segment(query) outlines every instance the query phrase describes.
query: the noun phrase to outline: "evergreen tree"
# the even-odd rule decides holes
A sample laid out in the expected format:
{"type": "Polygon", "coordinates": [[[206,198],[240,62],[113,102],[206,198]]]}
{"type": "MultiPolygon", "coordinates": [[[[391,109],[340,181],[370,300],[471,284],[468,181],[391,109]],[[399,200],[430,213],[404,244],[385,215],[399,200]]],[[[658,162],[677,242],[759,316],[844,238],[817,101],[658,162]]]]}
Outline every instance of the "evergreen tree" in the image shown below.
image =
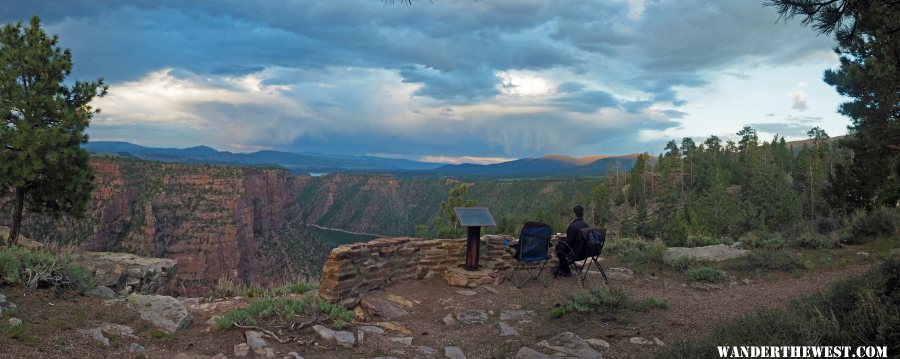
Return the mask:
{"type": "Polygon", "coordinates": [[[465,232],[463,228],[459,225],[454,209],[457,207],[471,207],[476,205],[476,201],[470,198],[468,192],[469,187],[465,184],[459,184],[448,190],[448,200],[440,203],[439,216],[435,219],[434,230],[437,238],[458,238],[463,236],[465,232]]]}
{"type": "Polygon", "coordinates": [[[828,198],[830,205],[849,211],[859,208],[871,208],[880,204],[895,206],[900,198],[900,124],[900,93],[897,89],[900,81],[900,7],[894,0],[771,0],[767,5],[775,6],[784,19],[801,16],[804,24],[810,24],[822,34],[834,34],[837,44],[835,50],[840,56],[840,67],[825,71],[824,80],[842,95],[853,99],[841,105],[839,112],[852,120],[847,137],[841,146],[851,150],[853,154],[848,164],[836,164],[829,181],[828,198]]]}
{"type": "Polygon", "coordinates": [[[99,111],[88,105],[94,98],[105,95],[107,89],[101,78],[93,82],[77,81],[69,87],[64,83],[72,68],[71,52],[58,46],[58,36],[48,36],[40,26],[40,19],[35,15],[27,28],[20,23],[6,24],[0,31],[0,110],[4,115],[4,124],[0,129],[0,187],[12,193],[14,198],[13,212],[8,243],[15,244],[20,231],[25,205],[32,212],[64,213],[79,216],[85,212],[93,186],[93,180],[87,152],[79,147],[88,140],[85,131],[93,115],[99,111]]]}

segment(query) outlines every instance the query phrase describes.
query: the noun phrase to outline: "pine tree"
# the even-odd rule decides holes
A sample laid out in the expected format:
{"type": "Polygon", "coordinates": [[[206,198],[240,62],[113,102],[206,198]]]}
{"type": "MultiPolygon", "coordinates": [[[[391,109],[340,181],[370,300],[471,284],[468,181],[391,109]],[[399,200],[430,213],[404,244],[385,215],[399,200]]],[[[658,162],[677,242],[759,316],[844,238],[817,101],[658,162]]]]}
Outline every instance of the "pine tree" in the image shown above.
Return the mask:
{"type": "Polygon", "coordinates": [[[4,113],[4,123],[0,130],[0,187],[11,191],[15,199],[8,243],[15,244],[20,231],[25,207],[31,212],[65,213],[79,217],[85,212],[93,187],[93,179],[87,152],[80,147],[88,138],[85,132],[93,115],[99,111],[89,105],[94,98],[106,95],[107,88],[101,78],[93,82],[77,81],[68,87],[65,80],[72,70],[71,52],[58,46],[58,36],[48,36],[40,26],[40,17],[34,16],[26,28],[21,23],[7,24],[0,31],[0,112],[4,113]]]}

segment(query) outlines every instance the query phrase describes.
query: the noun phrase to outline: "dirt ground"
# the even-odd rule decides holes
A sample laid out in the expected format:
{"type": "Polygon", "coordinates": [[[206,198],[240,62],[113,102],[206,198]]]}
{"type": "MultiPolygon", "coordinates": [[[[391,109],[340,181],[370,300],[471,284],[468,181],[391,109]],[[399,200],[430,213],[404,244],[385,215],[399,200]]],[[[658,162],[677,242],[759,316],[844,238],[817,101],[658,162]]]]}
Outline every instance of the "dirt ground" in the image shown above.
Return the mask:
{"type": "MultiPolygon", "coordinates": [[[[612,347],[601,350],[605,358],[644,358],[658,350],[659,346],[643,346],[629,343],[631,337],[657,338],[667,343],[702,335],[715,326],[732,318],[765,307],[783,307],[792,299],[825,289],[833,282],[864,271],[870,265],[862,263],[838,268],[749,276],[749,285],[740,278],[720,282],[721,289],[705,291],[688,286],[678,272],[638,273],[633,280],[610,280],[609,286],[619,288],[637,299],[648,297],[667,300],[667,309],[652,309],[646,312],[584,313],[566,315],[558,319],[549,318],[550,310],[564,301],[567,296],[582,289],[574,278],[549,279],[547,287],[532,281],[519,290],[507,281],[490,289],[478,288],[475,295],[464,295],[456,292],[465,288],[450,287],[440,278],[402,282],[387,288],[386,292],[419,303],[406,309],[410,315],[394,321],[412,331],[413,343],[410,348],[388,340],[402,335],[389,331],[382,336],[368,335],[365,342],[352,349],[329,346],[282,344],[269,340],[279,359],[292,350],[307,358],[372,358],[383,356],[402,358],[443,358],[444,346],[459,346],[469,358],[512,358],[522,346],[538,349],[536,343],[565,331],[570,331],[585,339],[593,338],[607,341],[612,347]],[[514,309],[533,310],[535,315],[531,323],[513,324],[521,336],[500,337],[498,326],[500,312],[514,309]],[[484,324],[446,326],[441,319],[448,314],[457,314],[468,310],[483,310],[490,315],[484,324]],[[417,346],[426,346],[438,350],[437,354],[429,356],[421,353],[417,346]]],[[[130,343],[138,343],[147,348],[146,358],[200,357],[220,353],[234,359],[233,345],[244,342],[243,330],[215,330],[206,323],[212,313],[196,313],[192,326],[171,336],[155,329],[122,303],[68,293],[58,296],[51,290],[28,292],[16,287],[0,287],[0,293],[18,305],[16,316],[24,321],[24,334],[13,335],[7,326],[8,312],[0,320],[0,354],[1,358],[122,358],[143,357],[128,351],[130,343]],[[112,338],[110,347],[105,347],[76,333],[76,329],[96,327],[101,322],[124,324],[135,329],[136,338],[112,338]]],[[[606,261],[606,267],[618,265],[606,261]]],[[[356,326],[348,328],[356,334],[356,326]]],[[[600,286],[603,282],[591,277],[600,286]]]]}

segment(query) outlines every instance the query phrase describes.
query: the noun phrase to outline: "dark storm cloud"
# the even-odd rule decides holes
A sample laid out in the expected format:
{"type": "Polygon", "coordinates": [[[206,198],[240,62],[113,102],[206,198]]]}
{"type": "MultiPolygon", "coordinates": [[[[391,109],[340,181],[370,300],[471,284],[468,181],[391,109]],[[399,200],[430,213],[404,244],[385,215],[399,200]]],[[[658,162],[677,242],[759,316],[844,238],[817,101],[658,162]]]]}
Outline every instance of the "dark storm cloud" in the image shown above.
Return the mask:
{"type": "MultiPolygon", "coordinates": [[[[555,1],[519,0],[415,2],[412,6],[393,5],[377,0],[335,1],[277,1],[255,2],[240,0],[157,1],[77,0],[63,2],[0,0],[0,21],[26,20],[33,14],[41,15],[48,30],[61,35],[62,44],[73,49],[76,79],[104,76],[113,86],[147,80],[148,73],[172,68],[168,76],[237,92],[254,91],[227,81],[202,82],[204,78],[236,78],[265,73],[258,86],[285,86],[284,94],[302,105],[299,114],[271,106],[210,101],[183,105],[196,116],[216,116],[222,125],[247,124],[249,133],[259,133],[259,139],[245,140],[264,147],[267,136],[279,135],[279,127],[304,128],[287,142],[268,145],[323,152],[342,151],[406,153],[413,147],[422,154],[512,156],[574,150],[570,143],[581,140],[597,152],[637,150],[634,139],[640,130],[675,128],[686,112],[665,109],[652,119],[627,118],[627,125],[598,124],[580,118],[607,108],[635,117],[655,105],[684,106],[678,88],[706,86],[712,76],[739,62],[753,66],[792,63],[830,47],[829,38],[812,36],[798,24],[776,22],[777,14],[757,1],[648,0],[640,12],[625,1],[555,1]],[[554,113],[505,114],[484,119],[460,114],[456,105],[479,105],[501,96],[504,83],[497,73],[515,71],[544,71],[563,77],[575,74],[578,79],[564,78],[545,102],[559,110],[554,113]],[[459,122],[424,128],[420,134],[399,134],[364,121],[390,121],[397,114],[380,108],[363,113],[340,113],[361,106],[374,96],[383,96],[380,88],[364,88],[377,81],[417,86],[410,96],[439,110],[443,117],[459,116],[459,122]],[[392,72],[397,78],[383,75],[346,80],[359,72],[340,73],[346,67],[392,72]],[[335,116],[342,126],[321,127],[326,116],[335,116]],[[597,133],[605,135],[570,139],[572,133],[597,133]],[[345,133],[347,128],[366,128],[367,133],[345,133]]],[[[107,127],[109,137],[126,137],[127,129],[107,127]]],[[[160,136],[143,122],[133,133],[160,136]]],[[[420,115],[426,104],[408,111],[420,115]]]]}

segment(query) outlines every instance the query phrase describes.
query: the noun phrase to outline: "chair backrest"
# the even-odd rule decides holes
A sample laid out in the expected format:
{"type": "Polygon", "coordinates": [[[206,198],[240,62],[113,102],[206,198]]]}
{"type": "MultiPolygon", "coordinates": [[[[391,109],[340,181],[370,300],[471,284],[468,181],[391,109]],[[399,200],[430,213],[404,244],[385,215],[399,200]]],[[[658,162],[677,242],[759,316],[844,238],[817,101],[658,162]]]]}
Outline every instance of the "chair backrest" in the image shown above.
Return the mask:
{"type": "Polygon", "coordinates": [[[552,231],[551,227],[547,224],[535,222],[526,222],[520,233],[519,244],[519,251],[516,259],[527,262],[544,260],[549,259],[549,250],[552,231]]]}
{"type": "Polygon", "coordinates": [[[594,257],[600,255],[604,246],[606,237],[606,228],[593,227],[591,228],[585,228],[580,230],[581,237],[585,242],[585,255],[588,257],[594,257]]]}

